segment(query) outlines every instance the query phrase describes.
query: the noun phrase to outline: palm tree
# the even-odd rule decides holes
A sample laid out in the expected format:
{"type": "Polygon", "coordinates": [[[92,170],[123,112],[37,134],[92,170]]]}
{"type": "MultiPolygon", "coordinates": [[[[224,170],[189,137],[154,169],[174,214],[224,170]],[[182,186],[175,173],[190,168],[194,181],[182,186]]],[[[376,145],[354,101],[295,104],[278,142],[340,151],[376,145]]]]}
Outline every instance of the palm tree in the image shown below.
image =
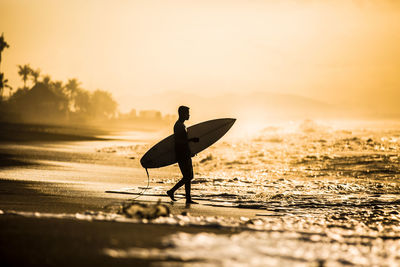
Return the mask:
{"type": "Polygon", "coordinates": [[[90,106],[90,93],[87,91],[83,89],[78,89],[75,94],[74,99],[74,107],[76,111],[81,113],[82,114],[87,114],[90,106]]]}
{"type": "Polygon", "coordinates": [[[70,110],[75,111],[76,109],[75,97],[77,93],[80,89],[80,85],[81,83],[75,78],[71,79],[70,78],[65,86],[65,87],[67,95],[69,98],[69,106],[70,110]]]}
{"type": "Polygon", "coordinates": [[[68,100],[68,97],[65,92],[63,82],[61,81],[52,81],[51,84],[51,89],[59,96],[60,96],[66,100],[68,100]]]}
{"type": "Polygon", "coordinates": [[[72,101],[73,96],[80,88],[81,83],[75,78],[71,79],[70,78],[65,86],[65,87],[70,98],[72,101]]]}
{"type": "Polygon", "coordinates": [[[53,81],[52,83],[52,87],[53,89],[57,94],[65,96],[64,92],[63,91],[63,82],[61,81],[53,81]]]}
{"type": "Polygon", "coordinates": [[[0,65],[1,63],[1,54],[5,48],[9,48],[9,46],[7,42],[5,42],[4,35],[4,33],[2,33],[2,35],[0,37],[0,65]]]}
{"type": "Polygon", "coordinates": [[[51,77],[48,75],[44,75],[43,78],[43,82],[48,88],[49,86],[51,81],[51,77]]]}
{"type": "Polygon", "coordinates": [[[18,65],[19,70],[18,73],[21,77],[24,83],[24,88],[26,88],[26,82],[28,78],[28,76],[31,72],[32,70],[30,66],[28,65],[30,64],[25,64],[24,66],[20,65],[18,65]]]}
{"type": "MultiPolygon", "coordinates": [[[[7,84],[8,82],[8,80],[4,78],[4,73],[0,73],[0,101],[2,98],[4,88],[9,88],[11,91],[11,87],[7,84]]],[[[5,48],[9,48],[9,45],[5,41],[4,37],[4,33],[2,33],[2,35],[0,37],[0,65],[1,63],[1,55],[2,53],[5,48]]]]}
{"type": "Polygon", "coordinates": [[[35,85],[38,81],[38,79],[40,75],[41,70],[39,68],[35,70],[32,69],[30,74],[32,77],[34,83],[35,85]]]}
{"type": "Polygon", "coordinates": [[[10,94],[11,95],[12,88],[9,84],[8,86],[8,79],[5,79],[4,77],[4,73],[0,73],[0,98],[1,100],[3,96],[3,92],[4,88],[9,88],[10,94]]]}

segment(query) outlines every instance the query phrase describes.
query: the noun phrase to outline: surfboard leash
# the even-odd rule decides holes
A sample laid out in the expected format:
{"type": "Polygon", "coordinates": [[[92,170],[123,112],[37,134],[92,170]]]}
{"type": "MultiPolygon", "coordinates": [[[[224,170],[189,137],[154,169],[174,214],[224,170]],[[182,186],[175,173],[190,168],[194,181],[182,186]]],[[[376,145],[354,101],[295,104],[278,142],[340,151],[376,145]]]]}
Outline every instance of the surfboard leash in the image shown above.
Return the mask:
{"type": "Polygon", "coordinates": [[[148,170],[149,169],[145,168],[148,180],[147,179],[147,184],[146,188],[145,188],[134,198],[130,200],[135,200],[139,198],[141,196],[149,189],[149,185],[150,181],[148,170]]]}
{"type": "MultiPolygon", "coordinates": [[[[145,193],[145,191],[149,189],[149,181],[150,183],[149,174],[147,168],[145,168],[147,174],[148,180],[147,179],[147,184],[146,188],[143,189],[142,192],[141,192],[134,198],[129,200],[133,201],[135,200],[145,193]]],[[[117,202],[113,202],[104,206],[104,208],[108,208],[116,204],[122,204],[119,201],[117,202]]]]}

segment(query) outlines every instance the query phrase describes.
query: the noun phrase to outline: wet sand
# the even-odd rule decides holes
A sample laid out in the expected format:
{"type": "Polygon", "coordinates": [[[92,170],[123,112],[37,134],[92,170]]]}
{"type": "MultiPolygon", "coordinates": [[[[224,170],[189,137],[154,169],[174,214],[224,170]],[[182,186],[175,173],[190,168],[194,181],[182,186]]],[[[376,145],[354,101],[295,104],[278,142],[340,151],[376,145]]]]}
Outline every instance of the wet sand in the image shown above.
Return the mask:
{"type": "Polygon", "coordinates": [[[163,248],[162,238],[177,232],[194,233],[204,232],[211,233],[228,233],[232,231],[207,227],[186,227],[167,225],[140,224],[94,221],[87,221],[60,219],[38,218],[25,217],[16,215],[1,215],[0,220],[0,253],[2,266],[150,266],[158,261],[132,258],[126,259],[109,257],[102,252],[104,248],[110,247],[123,249],[129,247],[152,248],[163,248]]]}
{"type": "MultiPolygon", "coordinates": [[[[202,226],[186,226],[163,224],[144,224],[140,222],[125,222],[76,219],[78,214],[110,211],[106,206],[123,204],[133,196],[120,194],[107,194],[103,189],[120,184],[95,184],[35,181],[22,181],[1,179],[0,184],[0,210],[4,213],[0,215],[0,254],[2,266],[154,266],[160,260],[133,258],[115,258],[104,255],[104,248],[123,249],[131,247],[136,247],[152,249],[157,248],[161,249],[166,247],[163,240],[166,236],[180,232],[196,234],[201,233],[229,234],[239,231],[232,228],[224,228],[217,225],[202,226]],[[50,218],[45,214],[58,215],[62,214],[60,218],[50,218]]],[[[167,197],[144,197],[138,200],[142,203],[155,203],[159,200],[169,206],[172,214],[189,213],[193,216],[244,216],[255,215],[256,211],[243,210],[234,214],[230,208],[213,208],[200,205],[186,206],[182,200],[172,205],[167,197]]],[[[165,263],[169,260],[161,260],[165,263]]]]}
{"type": "MultiPolygon", "coordinates": [[[[106,255],[103,250],[110,247],[114,249],[136,247],[152,249],[166,247],[163,241],[165,237],[178,232],[195,233],[214,233],[221,234],[237,232],[232,228],[224,228],[217,225],[195,226],[183,226],[165,223],[157,224],[143,224],[140,220],[124,222],[80,218],[86,213],[112,213],[110,207],[117,207],[127,202],[135,196],[124,194],[116,194],[104,193],[108,190],[129,187],[145,186],[147,179],[144,171],[129,157],[105,153],[95,153],[92,146],[79,149],[74,143],[11,143],[3,143],[0,149],[1,158],[0,181],[0,255],[2,266],[147,266],[157,264],[160,260],[133,258],[117,258],[106,255]]],[[[184,199],[172,204],[167,196],[141,196],[136,202],[154,204],[160,201],[170,208],[171,214],[178,215],[182,213],[197,216],[231,216],[238,217],[255,215],[256,211],[244,210],[235,213],[229,208],[213,208],[201,205],[185,206],[184,199]]],[[[157,171],[150,171],[152,179],[176,175],[172,169],[157,171]]],[[[161,262],[168,262],[167,258],[161,262]]]]}

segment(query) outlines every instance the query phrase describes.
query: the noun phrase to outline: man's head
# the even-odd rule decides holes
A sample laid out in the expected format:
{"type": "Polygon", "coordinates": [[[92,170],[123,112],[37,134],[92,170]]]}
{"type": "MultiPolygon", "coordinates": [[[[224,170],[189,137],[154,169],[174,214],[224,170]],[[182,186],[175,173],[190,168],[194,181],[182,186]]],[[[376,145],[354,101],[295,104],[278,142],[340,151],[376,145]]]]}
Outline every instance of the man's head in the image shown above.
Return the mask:
{"type": "Polygon", "coordinates": [[[180,106],[178,109],[179,119],[184,120],[188,120],[190,116],[189,113],[189,107],[185,106],[180,106]]]}

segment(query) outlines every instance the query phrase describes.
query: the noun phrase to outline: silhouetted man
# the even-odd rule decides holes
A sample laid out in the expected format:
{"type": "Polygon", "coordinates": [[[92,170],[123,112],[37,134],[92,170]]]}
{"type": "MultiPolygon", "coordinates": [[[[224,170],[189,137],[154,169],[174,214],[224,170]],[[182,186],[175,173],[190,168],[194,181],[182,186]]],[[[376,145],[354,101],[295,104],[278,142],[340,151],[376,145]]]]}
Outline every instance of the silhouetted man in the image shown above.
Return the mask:
{"type": "Polygon", "coordinates": [[[168,196],[175,202],[174,194],[176,190],[185,184],[185,195],[187,204],[197,204],[197,202],[192,201],[191,196],[191,181],[194,177],[189,142],[199,142],[199,138],[194,138],[188,139],[187,131],[185,126],[184,121],[189,119],[190,115],[189,112],[189,108],[185,106],[180,106],[178,109],[179,118],[178,119],[174,126],[174,131],[175,151],[179,167],[183,176],[183,177],[171,190],[167,191],[168,196]]]}

